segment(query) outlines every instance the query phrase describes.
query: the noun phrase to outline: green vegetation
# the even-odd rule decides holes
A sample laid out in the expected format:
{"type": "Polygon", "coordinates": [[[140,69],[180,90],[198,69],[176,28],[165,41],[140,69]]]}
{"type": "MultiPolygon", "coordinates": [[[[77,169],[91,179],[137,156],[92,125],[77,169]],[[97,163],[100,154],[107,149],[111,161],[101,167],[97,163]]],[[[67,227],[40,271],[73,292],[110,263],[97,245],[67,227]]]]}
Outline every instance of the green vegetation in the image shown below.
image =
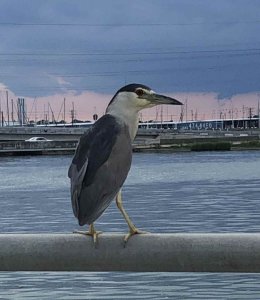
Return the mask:
{"type": "Polygon", "coordinates": [[[237,145],[232,145],[236,147],[251,148],[260,148],[260,141],[256,140],[252,140],[254,141],[243,142],[237,145]]]}
{"type": "Polygon", "coordinates": [[[214,142],[216,143],[211,142],[207,142],[205,143],[194,143],[191,147],[191,151],[226,151],[231,150],[231,143],[229,142],[214,142]]]}

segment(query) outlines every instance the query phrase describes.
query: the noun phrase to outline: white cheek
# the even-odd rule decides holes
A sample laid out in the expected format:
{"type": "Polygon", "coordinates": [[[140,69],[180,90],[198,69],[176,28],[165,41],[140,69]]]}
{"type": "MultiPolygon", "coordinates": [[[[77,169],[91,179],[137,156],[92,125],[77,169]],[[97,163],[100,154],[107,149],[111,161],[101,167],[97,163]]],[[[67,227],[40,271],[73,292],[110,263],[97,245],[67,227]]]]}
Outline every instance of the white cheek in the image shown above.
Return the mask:
{"type": "Polygon", "coordinates": [[[144,99],[142,99],[138,98],[136,102],[137,107],[142,108],[150,107],[149,104],[150,106],[150,102],[144,99]]]}

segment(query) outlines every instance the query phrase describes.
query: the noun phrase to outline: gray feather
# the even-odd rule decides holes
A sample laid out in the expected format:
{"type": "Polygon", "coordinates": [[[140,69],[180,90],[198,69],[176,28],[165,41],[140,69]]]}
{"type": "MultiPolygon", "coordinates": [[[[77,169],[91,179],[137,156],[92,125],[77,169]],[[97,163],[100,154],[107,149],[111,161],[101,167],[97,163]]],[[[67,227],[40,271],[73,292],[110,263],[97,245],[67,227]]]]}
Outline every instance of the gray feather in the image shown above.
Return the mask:
{"type": "Polygon", "coordinates": [[[90,224],[96,220],[103,212],[114,198],[123,184],[126,178],[131,165],[132,147],[128,130],[126,126],[120,126],[112,115],[105,115],[97,121],[91,129],[84,134],[81,138],[77,148],[68,173],[71,181],[71,198],[74,215],[79,219],[79,225],[90,224]]]}

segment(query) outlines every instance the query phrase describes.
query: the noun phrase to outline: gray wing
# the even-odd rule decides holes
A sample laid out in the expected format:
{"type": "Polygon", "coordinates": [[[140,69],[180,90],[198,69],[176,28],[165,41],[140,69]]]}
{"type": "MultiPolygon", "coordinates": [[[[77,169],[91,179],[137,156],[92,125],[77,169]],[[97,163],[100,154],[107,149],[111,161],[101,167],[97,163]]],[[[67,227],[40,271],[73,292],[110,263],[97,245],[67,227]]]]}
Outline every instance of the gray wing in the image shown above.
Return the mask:
{"type": "Polygon", "coordinates": [[[87,132],[81,138],[69,170],[69,176],[71,180],[71,198],[74,215],[78,218],[81,225],[88,223],[92,223],[105,209],[113,199],[122,185],[126,177],[130,167],[132,149],[129,134],[127,128],[121,128],[118,124],[113,116],[105,115],[95,123],[95,125],[87,132]],[[117,173],[119,176],[113,176],[117,173]]]}

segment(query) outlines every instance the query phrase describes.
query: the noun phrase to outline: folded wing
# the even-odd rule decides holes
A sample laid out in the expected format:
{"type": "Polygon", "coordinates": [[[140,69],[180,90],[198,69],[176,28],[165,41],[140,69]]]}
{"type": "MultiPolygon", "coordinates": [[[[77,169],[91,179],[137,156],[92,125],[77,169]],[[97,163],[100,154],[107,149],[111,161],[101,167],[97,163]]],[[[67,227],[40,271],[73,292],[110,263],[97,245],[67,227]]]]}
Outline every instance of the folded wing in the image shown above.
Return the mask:
{"type": "Polygon", "coordinates": [[[125,180],[129,170],[131,163],[132,148],[128,130],[125,126],[120,126],[112,115],[105,115],[97,121],[91,129],[84,134],[81,138],[77,148],[68,173],[71,181],[71,196],[72,206],[74,214],[79,220],[80,225],[89,224],[99,217],[111,202],[119,190],[125,180]]]}

